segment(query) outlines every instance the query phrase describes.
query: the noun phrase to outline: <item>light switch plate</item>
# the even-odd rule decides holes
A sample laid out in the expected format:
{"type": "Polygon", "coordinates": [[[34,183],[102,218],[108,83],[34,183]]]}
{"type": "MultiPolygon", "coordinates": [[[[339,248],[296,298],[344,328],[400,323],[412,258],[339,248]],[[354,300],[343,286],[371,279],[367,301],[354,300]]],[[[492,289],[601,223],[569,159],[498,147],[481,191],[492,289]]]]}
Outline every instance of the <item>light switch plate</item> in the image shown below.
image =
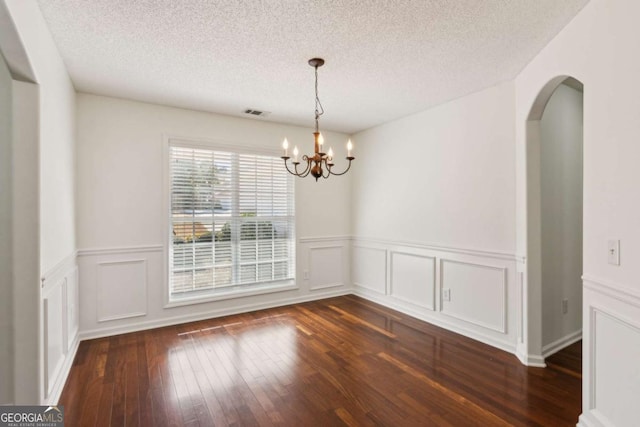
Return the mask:
{"type": "Polygon", "coordinates": [[[612,265],[620,265],[620,240],[608,240],[608,263],[612,265]]]}

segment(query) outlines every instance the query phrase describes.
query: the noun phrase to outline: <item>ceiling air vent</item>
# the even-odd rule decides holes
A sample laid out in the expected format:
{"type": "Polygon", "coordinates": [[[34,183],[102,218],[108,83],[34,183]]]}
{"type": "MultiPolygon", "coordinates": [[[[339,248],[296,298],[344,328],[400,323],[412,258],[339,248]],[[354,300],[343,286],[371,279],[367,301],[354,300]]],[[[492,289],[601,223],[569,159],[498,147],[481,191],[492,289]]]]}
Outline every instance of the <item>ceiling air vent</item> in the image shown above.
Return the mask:
{"type": "Polygon", "coordinates": [[[247,109],[243,111],[245,112],[243,113],[254,116],[258,116],[262,117],[266,116],[270,114],[270,112],[263,111],[251,109],[247,109]]]}

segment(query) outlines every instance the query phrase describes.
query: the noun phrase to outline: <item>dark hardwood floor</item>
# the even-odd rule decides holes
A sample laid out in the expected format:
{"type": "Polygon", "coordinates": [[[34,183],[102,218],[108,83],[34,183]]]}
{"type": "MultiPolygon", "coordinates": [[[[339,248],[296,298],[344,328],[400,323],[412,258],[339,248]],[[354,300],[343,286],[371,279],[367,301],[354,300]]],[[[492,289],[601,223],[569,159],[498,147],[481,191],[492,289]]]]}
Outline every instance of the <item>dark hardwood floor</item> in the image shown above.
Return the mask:
{"type": "Polygon", "coordinates": [[[345,296],[326,300],[82,342],[59,403],[64,406],[66,426],[210,426],[214,425],[355,426],[499,426],[512,425],[575,426],[581,407],[581,342],[549,358],[548,369],[523,367],[515,356],[353,296],[345,296]]]}

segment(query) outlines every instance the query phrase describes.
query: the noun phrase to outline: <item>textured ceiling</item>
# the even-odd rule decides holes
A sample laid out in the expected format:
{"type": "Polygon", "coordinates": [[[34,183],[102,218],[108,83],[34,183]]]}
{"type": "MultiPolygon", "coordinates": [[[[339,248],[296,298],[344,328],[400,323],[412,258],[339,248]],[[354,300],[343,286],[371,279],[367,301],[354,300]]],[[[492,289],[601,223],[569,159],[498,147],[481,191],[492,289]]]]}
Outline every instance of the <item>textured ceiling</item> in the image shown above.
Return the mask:
{"type": "Polygon", "coordinates": [[[320,55],[327,62],[319,71],[320,98],[327,112],[321,119],[321,128],[351,133],[416,112],[512,78],[560,31],[588,0],[250,0],[37,0],[77,90],[86,92],[240,116],[246,108],[270,111],[272,115],[257,119],[311,126],[313,122],[313,69],[306,64],[309,58],[320,55]]]}

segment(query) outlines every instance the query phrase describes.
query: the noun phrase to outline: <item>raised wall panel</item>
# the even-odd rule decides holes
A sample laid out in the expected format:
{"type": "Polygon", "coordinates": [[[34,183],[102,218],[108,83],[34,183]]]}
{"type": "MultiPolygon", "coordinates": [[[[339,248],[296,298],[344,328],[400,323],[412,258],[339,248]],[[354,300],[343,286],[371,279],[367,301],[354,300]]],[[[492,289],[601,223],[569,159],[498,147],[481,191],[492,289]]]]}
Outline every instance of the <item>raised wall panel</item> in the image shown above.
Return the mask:
{"type": "Polygon", "coordinates": [[[97,265],[98,270],[97,291],[97,321],[101,322],[147,315],[147,261],[142,259],[118,261],[102,262],[97,265]]]}
{"type": "Polygon", "coordinates": [[[358,246],[353,246],[353,269],[352,274],[354,285],[364,288],[386,295],[386,250],[377,248],[358,246]]]}
{"type": "Polygon", "coordinates": [[[39,404],[55,404],[58,400],[75,356],[78,344],[77,338],[79,321],[78,298],[78,269],[76,263],[76,252],[74,251],[41,276],[41,312],[40,316],[41,328],[40,338],[42,351],[41,366],[43,374],[41,378],[41,394],[39,398],[39,404]]]}
{"type": "Polygon", "coordinates": [[[51,393],[52,389],[63,363],[67,349],[65,344],[64,305],[64,280],[58,283],[48,291],[46,296],[43,300],[43,323],[45,374],[45,392],[47,396],[51,393]]]}
{"type": "Polygon", "coordinates": [[[344,247],[336,245],[334,246],[318,246],[309,248],[309,268],[310,272],[309,285],[311,290],[323,289],[332,287],[343,286],[344,256],[344,247]]]}
{"type": "Polygon", "coordinates": [[[435,258],[421,255],[399,252],[391,252],[391,257],[390,294],[394,297],[405,301],[431,310],[435,310],[435,290],[436,286],[435,275],[435,258]]]}
{"type": "Polygon", "coordinates": [[[352,245],[352,280],[354,294],[431,323],[510,352],[516,352],[520,329],[518,323],[522,293],[518,286],[524,283],[517,281],[517,266],[525,261],[514,254],[457,247],[451,247],[391,240],[360,238],[354,238],[352,245]],[[451,301],[442,301],[442,287],[451,291],[451,301]]]}
{"type": "Polygon", "coordinates": [[[441,296],[444,289],[449,289],[451,296],[449,301],[442,300],[441,311],[451,317],[465,321],[474,325],[503,333],[506,333],[506,269],[504,268],[467,262],[442,259],[441,264],[441,296]]]}
{"type": "Polygon", "coordinates": [[[636,425],[640,417],[640,408],[639,404],[640,392],[640,325],[631,323],[607,312],[592,308],[591,313],[592,342],[591,369],[593,393],[591,405],[595,413],[605,425],[636,425]]]}
{"type": "Polygon", "coordinates": [[[80,297],[80,339],[89,339],[199,320],[348,294],[351,290],[348,286],[350,278],[350,241],[346,236],[299,238],[297,246],[296,278],[297,284],[285,290],[259,289],[250,295],[238,297],[172,305],[168,296],[168,253],[162,245],[80,249],[78,253],[78,264],[81,280],[80,297]],[[313,276],[315,290],[309,290],[310,278],[304,280],[304,270],[310,270],[310,262],[315,264],[314,271],[322,271],[321,265],[334,262],[338,246],[343,248],[341,286],[319,289],[320,286],[336,283],[336,275],[313,276]],[[333,249],[317,250],[312,259],[309,254],[310,248],[333,247],[333,249]]]}

